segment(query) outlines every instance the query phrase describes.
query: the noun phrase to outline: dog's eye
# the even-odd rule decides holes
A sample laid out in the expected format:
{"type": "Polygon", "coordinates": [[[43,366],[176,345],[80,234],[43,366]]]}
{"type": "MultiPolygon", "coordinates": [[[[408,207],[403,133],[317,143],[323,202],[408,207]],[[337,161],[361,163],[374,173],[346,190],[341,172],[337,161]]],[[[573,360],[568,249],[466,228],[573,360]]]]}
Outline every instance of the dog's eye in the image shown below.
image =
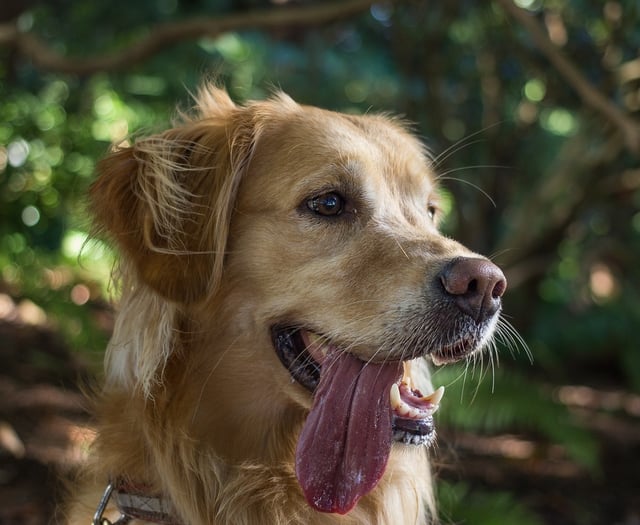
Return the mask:
{"type": "Polygon", "coordinates": [[[333,192],[329,192],[307,200],[307,207],[315,213],[324,216],[335,216],[339,215],[343,212],[345,203],[343,197],[337,193],[333,192]]]}
{"type": "Polygon", "coordinates": [[[434,220],[437,212],[437,208],[435,205],[429,204],[427,208],[429,218],[432,220],[434,220]]]}

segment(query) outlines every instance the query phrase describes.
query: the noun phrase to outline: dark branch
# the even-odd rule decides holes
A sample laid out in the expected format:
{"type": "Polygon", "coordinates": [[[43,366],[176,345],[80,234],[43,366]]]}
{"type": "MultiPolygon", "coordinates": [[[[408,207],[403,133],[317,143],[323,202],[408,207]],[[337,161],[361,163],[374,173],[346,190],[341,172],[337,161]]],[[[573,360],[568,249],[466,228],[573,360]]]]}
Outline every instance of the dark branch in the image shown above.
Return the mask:
{"type": "Polygon", "coordinates": [[[640,124],[632,119],[617,106],[593,87],[579,70],[558,47],[556,47],[533,17],[525,10],[516,6],[512,0],[496,0],[508,14],[520,24],[529,34],[537,47],[547,58],[558,72],[579,95],[585,104],[603,116],[622,133],[627,149],[635,155],[640,155],[640,124]]]}
{"type": "Polygon", "coordinates": [[[369,8],[376,0],[346,0],[312,5],[255,10],[221,17],[206,17],[155,26],[148,35],[125,49],[114,53],[85,58],[66,57],[56,52],[32,32],[20,32],[13,24],[0,24],[0,45],[11,46],[18,52],[32,61],[35,66],[42,69],[59,72],[86,75],[101,71],[122,70],[140,63],[167,48],[181,41],[193,40],[204,37],[214,37],[226,32],[234,30],[277,28],[291,26],[304,26],[317,25],[352,16],[369,8]]]}

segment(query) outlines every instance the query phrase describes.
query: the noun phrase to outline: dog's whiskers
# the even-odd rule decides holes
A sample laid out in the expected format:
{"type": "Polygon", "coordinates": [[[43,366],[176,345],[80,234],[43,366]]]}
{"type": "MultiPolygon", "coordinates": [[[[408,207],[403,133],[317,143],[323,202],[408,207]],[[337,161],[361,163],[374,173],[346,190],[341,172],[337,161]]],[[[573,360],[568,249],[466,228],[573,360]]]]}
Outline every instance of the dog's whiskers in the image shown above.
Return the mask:
{"type": "Polygon", "coordinates": [[[466,148],[478,143],[482,143],[486,139],[469,140],[484,133],[492,128],[502,124],[502,122],[497,122],[480,129],[463,137],[447,148],[433,159],[434,166],[438,167],[444,163],[447,159],[466,148]]]}
{"type": "Polygon", "coordinates": [[[445,180],[449,180],[458,182],[466,184],[472,187],[481,193],[485,197],[490,201],[494,208],[498,208],[493,198],[484,190],[479,186],[467,180],[459,178],[453,177],[449,177],[448,174],[463,170],[480,168],[485,167],[500,167],[498,166],[468,166],[470,167],[452,169],[439,176],[438,179],[440,181],[445,180]]]}
{"type": "Polygon", "coordinates": [[[533,363],[533,356],[528,346],[522,337],[508,321],[502,317],[500,317],[496,328],[496,338],[505,344],[512,356],[521,349],[523,350],[531,363],[533,363]]]}

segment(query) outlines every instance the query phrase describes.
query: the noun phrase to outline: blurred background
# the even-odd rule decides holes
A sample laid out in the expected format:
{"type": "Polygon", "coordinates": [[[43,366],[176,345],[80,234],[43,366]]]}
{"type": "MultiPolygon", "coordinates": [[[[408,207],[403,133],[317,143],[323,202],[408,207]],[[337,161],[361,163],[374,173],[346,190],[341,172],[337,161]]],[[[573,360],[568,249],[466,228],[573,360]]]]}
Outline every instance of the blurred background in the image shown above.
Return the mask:
{"type": "Polygon", "coordinates": [[[640,6],[637,0],[477,0],[417,1],[157,0],[86,2],[67,0],[2,0],[0,7],[0,524],[43,524],[52,520],[57,476],[81,462],[93,433],[76,384],[98,372],[113,320],[108,276],[114,257],[107,246],[89,239],[90,224],[85,195],[97,161],[112,143],[134,134],[157,131],[169,125],[178,105],[185,109],[202,76],[215,74],[239,103],[281,89],[300,102],[352,113],[387,111],[409,119],[434,155],[443,186],[446,232],[503,266],[510,282],[503,311],[527,345],[505,332],[497,359],[472,367],[452,366],[434,371],[434,382],[448,388],[438,418],[440,441],[435,454],[442,521],[447,524],[604,524],[640,524],[640,6]]]}

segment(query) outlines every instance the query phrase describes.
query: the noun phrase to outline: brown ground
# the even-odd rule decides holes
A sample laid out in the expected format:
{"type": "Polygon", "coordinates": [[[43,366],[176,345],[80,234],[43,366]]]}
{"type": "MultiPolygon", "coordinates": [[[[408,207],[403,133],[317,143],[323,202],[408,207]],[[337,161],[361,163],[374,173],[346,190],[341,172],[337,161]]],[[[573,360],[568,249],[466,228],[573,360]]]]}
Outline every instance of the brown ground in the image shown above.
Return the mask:
{"type": "MultiPolygon", "coordinates": [[[[569,391],[567,395],[575,394],[575,410],[586,426],[593,430],[601,446],[601,475],[590,474],[574,463],[557,447],[533,436],[519,435],[484,436],[441,430],[440,442],[452,445],[440,446],[440,476],[451,481],[463,481],[469,484],[468,497],[472,499],[484,490],[510,492],[514,500],[526,505],[540,516],[542,523],[550,525],[640,525],[640,397],[618,392],[597,399],[617,401],[624,410],[612,411],[589,403],[589,391],[569,391]]],[[[40,525],[53,521],[58,477],[80,462],[92,434],[77,385],[85,374],[85,370],[54,333],[45,328],[13,322],[0,321],[0,525],[40,525]]],[[[496,524],[511,525],[496,515],[496,524]]]]}

